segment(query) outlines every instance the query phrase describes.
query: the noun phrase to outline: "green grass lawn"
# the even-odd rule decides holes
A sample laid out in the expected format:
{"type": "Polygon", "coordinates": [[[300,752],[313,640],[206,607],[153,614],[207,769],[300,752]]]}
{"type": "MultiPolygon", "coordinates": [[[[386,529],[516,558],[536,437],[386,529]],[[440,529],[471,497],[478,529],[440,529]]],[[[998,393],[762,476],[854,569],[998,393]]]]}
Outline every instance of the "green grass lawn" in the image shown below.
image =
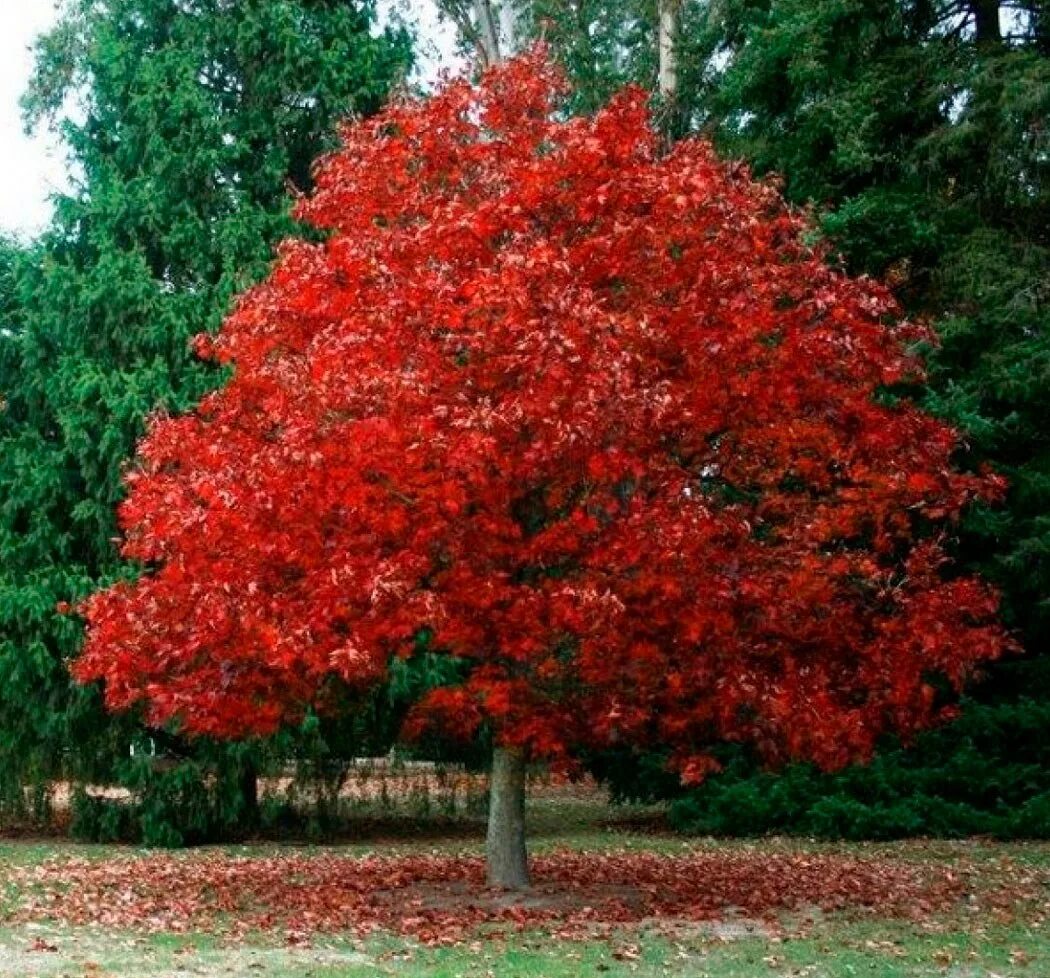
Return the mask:
{"type": "MultiPolygon", "coordinates": [[[[113,978],[184,978],[203,976],[326,978],[385,975],[478,978],[572,978],[583,975],[676,978],[803,978],[946,976],[950,978],[1048,978],[1050,974],[1050,844],[999,844],[987,842],[910,842],[898,844],[834,845],[782,839],[742,841],[687,840],[639,829],[637,820],[619,821],[593,800],[543,799],[532,806],[533,851],[539,855],[573,850],[597,854],[652,851],[669,857],[698,854],[728,859],[778,855],[864,859],[958,873],[967,882],[953,905],[916,916],[884,915],[857,906],[826,913],[813,908],[753,920],[728,906],[718,920],[642,919],[628,926],[595,919],[593,931],[560,936],[557,921],[491,936],[479,930],[451,946],[426,946],[414,938],[381,931],[368,935],[255,930],[233,936],[221,926],[213,932],[155,933],[47,918],[17,919],[19,906],[34,895],[36,869],[58,858],[110,863],[149,855],[132,849],[45,842],[0,842],[0,978],[43,976],[109,976],[113,978]]],[[[480,853],[482,839],[470,828],[445,839],[424,833],[419,840],[365,838],[335,847],[295,847],[295,853],[356,858],[378,852],[414,857],[480,853]]],[[[290,849],[266,844],[223,849],[232,857],[273,857],[290,849]]],[[[116,912],[130,897],[117,886],[106,897],[116,912]]],[[[206,856],[199,851],[177,854],[190,868],[206,856]]]]}
{"type": "Polygon", "coordinates": [[[0,930],[0,973],[4,978],[75,975],[162,978],[169,976],[273,976],[277,978],[365,978],[372,975],[483,978],[572,978],[579,975],[702,978],[740,978],[786,976],[897,978],[920,976],[950,976],[956,978],[1027,976],[1043,978],[1050,973],[1050,943],[1040,930],[1024,926],[1000,927],[933,935],[885,922],[828,922],[809,938],[774,942],[762,937],[737,937],[702,931],[673,938],[643,928],[597,940],[578,942],[557,941],[540,932],[526,934],[514,942],[483,942],[456,948],[424,948],[383,938],[360,942],[323,939],[301,948],[260,941],[226,948],[194,937],[137,938],[124,934],[99,934],[60,929],[34,930],[0,930]],[[56,950],[30,950],[38,942],[56,950]]]}

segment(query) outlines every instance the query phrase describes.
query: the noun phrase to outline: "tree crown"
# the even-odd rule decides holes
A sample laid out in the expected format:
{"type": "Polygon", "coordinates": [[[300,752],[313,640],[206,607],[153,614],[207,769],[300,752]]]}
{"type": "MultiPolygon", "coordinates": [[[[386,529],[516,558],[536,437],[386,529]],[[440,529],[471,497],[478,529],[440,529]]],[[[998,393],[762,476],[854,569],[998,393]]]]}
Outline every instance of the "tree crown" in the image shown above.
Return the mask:
{"type": "Polygon", "coordinates": [[[341,148],[318,164],[315,194],[299,203],[299,217],[328,234],[323,242],[288,241],[270,278],[246,294],[215,340],[201,339],[198,351],[232,366],[232,380],[191,414],[152,421],[122,511],[126,555],[149,568],[140,579],[99,593],[85,605],[89,639],[74,672],[83,681],[103,679],[112,708],[145,704],[151,722],[219,736],[264,733],[337,700],[337,687],[379,681],[393,658],[436,649],[462,663],[462,681],[427,694],[412,720],[467,734],[488,723],[500,742],[563,759],[581,745],[658,740],[674,744],[683,775],[696,780],[715,767],[706,749],[725,739],[748,741],[770,762],[803,756],[831,768],[868,754],[883,731],[909,732],[934,722],[976,665],[1004,651],[992,593],[977,580],[945,574],[944,529],[973,497],[996,497],[1001,480],[953,471],[957,434],[898,395],[922,373],[908,346],[922,330],[898,321],[886,289],[830,268],[773,186],[721,161],[698,139],[662,152],[640,91],[627,89],[592,119],[559,117],[560,79],[538,50],[486,74],[479,87],[456,81],[426,101],[400,101],[374,119],[347,125],[341,148]]]}

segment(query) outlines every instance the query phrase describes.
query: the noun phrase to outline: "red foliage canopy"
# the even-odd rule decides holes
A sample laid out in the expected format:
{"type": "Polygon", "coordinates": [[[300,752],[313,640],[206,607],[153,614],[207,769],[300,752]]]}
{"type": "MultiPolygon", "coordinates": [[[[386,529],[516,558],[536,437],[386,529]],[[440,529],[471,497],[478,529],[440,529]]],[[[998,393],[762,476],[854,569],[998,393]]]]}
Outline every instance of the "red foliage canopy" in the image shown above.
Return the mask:
{"type": "Polygon", "coordinates": [[[954,431],[886,391],[921,378],[921,365],[906,348],[922,331],[898,322],[887,290],[830,269],[774,187],[716,159],[707,143],[689,139],[665,154],[649,122],[644,93],[629,89],[593,119],[558,117],[559,81],[539,51],[488,73],[478,88],[464,81],[346,128],[342,148],[319,164],[317,192],[298,206],[299,217],[328,233],[323,243],[287,242],[272,277],[244,297],[214,342],[202,337],[200,351],[234,367],[231,382],[189,415],[152,421],[122,510],[126,554],[149,572],[89,599],[87,648],[73,669],[81,681],[104,679],[111,708],[146,704],[149,721],[222,737],[267,732],[325,703],[333,683],[374,684],[426,627],[435,646],[471,665],[464,685],[437,690],[418,706],[416,722],[438,721],[466,733],[488,721],[502,742],[561,759],[582,743],[669,741],[687,779],[714,769],[706,748],[725,739],[752,742],[768,761],[806,757],[830,768],[867,754],[884,731],[912,732],[944,715],[934,676],[957,688],[979,662],[999,655],[1008,642],[994,620],[995,596],[976,579],[946,576],[940,533],[972,498],[997,496],[1001,480],[953,472],[954,431]]]}

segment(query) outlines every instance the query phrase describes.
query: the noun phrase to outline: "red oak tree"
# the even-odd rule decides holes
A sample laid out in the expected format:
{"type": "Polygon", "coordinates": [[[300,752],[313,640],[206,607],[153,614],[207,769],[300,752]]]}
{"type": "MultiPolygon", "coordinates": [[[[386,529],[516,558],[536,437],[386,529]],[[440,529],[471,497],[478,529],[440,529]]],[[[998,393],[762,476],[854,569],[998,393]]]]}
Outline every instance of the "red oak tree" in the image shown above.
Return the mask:
{"type": "Polygon", "coordinates": [[[103,680],[110,708],[144,705],[149,722],[216,737],[266,733],[331,704],[333,685],[380,683],[393,657],[411,655],[424,628],[442,653],[462,659],[466,679],[426,695],[410,721],[470,735],[487,724],[496,744],[489,849],[492,882],[525,883],[523,759],[568,760],[581,745],[672,743],[682,777],[697,781],[718,767],[708,750],[724,740],[750,743],[770,764],[803,757],[830,769],[869,755],[880,734],[915,732],[945,715],[946,690],[1006,648],[992,592],[974,578],[946,574],[942,535],[970,499],[998,496],[1001,480],[953,470],[957,433],[893,393],[921,378],[921,364],[909,350],[923,331],[901,321],[885,288],[832,269],[773,185],[717,160],[706,142],[688,139],[666,152],[650,124],[643,92],[627,90],[593,119],[558,116],[558,75],[537,51],[489,71],[478,87],[463,81],[344,129],[342,148],[318,164],[316,192],[297,207],[324,240],[287,242],[270,279],[244,296],[216,339],[201,338],[198,352],[232,366],[231,381],[187,416],[154,418],[127,483],[124,553],[147,569],[138,582],[118,584],[87,601],[88,642],[73,671],[80,681],[103,680]]]}

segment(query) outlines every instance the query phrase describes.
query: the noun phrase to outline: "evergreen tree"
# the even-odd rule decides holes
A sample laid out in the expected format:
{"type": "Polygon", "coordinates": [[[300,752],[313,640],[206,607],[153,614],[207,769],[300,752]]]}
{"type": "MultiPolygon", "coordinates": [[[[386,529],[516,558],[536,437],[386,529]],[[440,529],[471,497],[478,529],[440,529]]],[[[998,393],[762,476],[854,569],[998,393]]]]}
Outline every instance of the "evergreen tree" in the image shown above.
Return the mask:
{"type": "MultiPolygon", "coordinates": [[[[409,38],[399,30],[376,31],[374,4],[331,0],[66,0],[57,26],[37,43],[35,72],[24,103],[29,124],[51,123],[63,136],[78,185],[57,201],[55,216],[19,286],[21,316],[3,336],[4,411],[0,436],[0,757],[0,795],[14,796],[25,782],[41,785],[53,777],[111,776],[134,730],[104,719],[94,691],[73,690],[64,662],[79,646],[80,628],[56,609],[128,571],[115,551],[115,506],[122,494],[121,472],[151,411],[185,409],[222,379],[192,356],[187,340],[196,333],[217,328],[234,294],[267,271],[275,242],[290,232],[289,191],[309,189],[311,161],[331,143],[337,119],[376,111],[411,63],[409,38]]],[[[0,261],[0,291],[8,279],[0,261]]]]}

